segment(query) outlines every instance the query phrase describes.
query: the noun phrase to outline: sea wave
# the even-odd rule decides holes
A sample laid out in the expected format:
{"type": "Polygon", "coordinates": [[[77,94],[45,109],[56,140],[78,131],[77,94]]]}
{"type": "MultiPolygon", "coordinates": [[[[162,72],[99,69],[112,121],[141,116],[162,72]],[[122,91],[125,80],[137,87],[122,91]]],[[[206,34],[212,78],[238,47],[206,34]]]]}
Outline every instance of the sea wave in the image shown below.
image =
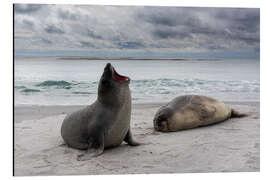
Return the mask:
{"type": "Polygon", "coordinates": [[[36,84],[36,86],[51,87],[49,86],[64,87],[69,87],[73,84],[66,81],[60,80],[61,81],[48,80],[46,81],[44,81],[40,83],[36,84]]]}
{"type": "Polygon", "coordinates": [[[42,92],[38,89],[28,88],[26,86],[20,85],[19,86],[15,86],[13,87],[23,93],[31,93],[42,92]]]}
{"type": "MultiPolygon", "coordinates": [[[[243,81],[245,80],[237,81],[214,80],[194,79],[172,79],[164,78],[162,79],[147,79],[131,80],[130,85],[133,100],[137,102],[152,100],[161,101],[175,97],[179,95],[186,94],[205,94],[209,95],[214,94],[224,94],[224,96],[230,94],[260,94],[260,85],[259,81],[243,81]]],[[[27,83],[21,83],[16,84],[15,89],[16,93],[21,95],[23,95],[19,97],[23,99],[24,94],[28,96],[33,95],[33,101],[35,101],[34,96],[40,96],[39,98],[47,99],[54,97],[55,99],[78,98],[83,98],[87,97],[91,99],[95,99],[97,95],[98,83],[97,81],[80,81],[67,81],[63,80],[57,81],[51,80],[47,80],[47,81],[27,83]]]]}
{"type": "Polygon", "coordinates": [[[36,89],[24,88],[26,89],[21,90],[21,92],[25,93],[29,93],[42,92],[40,90],[36,89]]]}
{"type": "MultiPolygon", "coordinates": [[[[149,92],[153,93],[162,94],[169,94],[179,90],[187,92],[190,91],[194,92],[195,91],[207,91],[230,92],[260,92],[260,85],[259,81],[236,81],[214,80],[192,79],[169,79],[165,78],[163,79],[153,79],[135,80],[131,80],[130,87],[133,91],[141,93],[149,92]]],[[[65,90],[74,94],[90,94],[95,93],[98,86],[98,81],[89,82],[85,81],[84,82],[72,81],[67,81],[63,80],[57,81],[51,80],[47,80],[39,83],[25,84],[16,85],[15,89],[19,90],[23,90],[28,89],[49,91],[50,90],[60,89],[65,90]]]]}
{"type": "Polygon", "coordinates": [[[77,92],[72,92],[72,94],[84,95],[88,95],[93,94],[95,93],[87,92],[79,92],[75,91],[77,92]]]}
{"type": "MultiPolygon", "coordinates": [[[[162,102],[180,95],[189,94],[215,95],[215,97],[226,97],[226,101],[231,96],[235,98],[242,97],[242,99],[258,99],[260,91],[260,82],[255,80],[253,81],[243,81],[245,80],[237,81],[214,80],[194,79],[174,79],[162,78],[160,79],[147,79],[131,80],[130,86],[133,102],[162,102]]],[[[58,81],[48,80],[47,81],[35,82],[15,82],[15,96],[17,103],[31,103],[35,104],[38,98],[39,104],[52,102],[59,103],[64,103],[67,101],[72,101],[72,103],[78,104],[82,103],[87,104],[90,100],[93,101],[97,98],[98,81],[73,81],[75,80],[68,81],[62,80],[58,81]]]]}
{"type": "Polygon", "coordinates": [[[25,89],[27,87],[25,86],[14,86],[15,89],[25,89]]]}
{"type": "Polygon", "coordinates": [[[151,91],[151,93],[155,92],[163,94],[166,94],[171,93],[167,91],[177,91],[177,90],[197,92],[195,91],[208,91],[229,92],[259,92],[260,88],[259,89],[260,83],[257,81],[232,81],[214,80],[192,79],[181,79],[183,80],[175,79],[149,79],[147,80],[135,80],[131,81],[131,87],[135,89],[136,90],[144,89],[148,91],[151,91]]]}

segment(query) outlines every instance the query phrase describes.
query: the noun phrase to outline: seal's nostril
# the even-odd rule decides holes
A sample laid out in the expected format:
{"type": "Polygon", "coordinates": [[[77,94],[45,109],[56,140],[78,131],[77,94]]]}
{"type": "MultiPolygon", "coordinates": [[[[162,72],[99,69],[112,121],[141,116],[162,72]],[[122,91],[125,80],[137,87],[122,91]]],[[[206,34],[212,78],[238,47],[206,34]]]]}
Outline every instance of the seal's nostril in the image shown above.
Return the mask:
{"type": "Polygon", "coordinates": [[[109,63],[107,63],[104,69],[105,70],[109,69],[111,66],[111,64],[109,63]]]}

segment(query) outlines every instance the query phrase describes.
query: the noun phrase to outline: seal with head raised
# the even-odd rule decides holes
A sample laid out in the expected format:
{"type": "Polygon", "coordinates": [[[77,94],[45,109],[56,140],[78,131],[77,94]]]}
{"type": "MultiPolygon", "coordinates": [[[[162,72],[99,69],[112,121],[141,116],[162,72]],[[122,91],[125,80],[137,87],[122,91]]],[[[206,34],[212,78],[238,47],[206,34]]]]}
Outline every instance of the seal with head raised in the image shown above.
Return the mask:
{"type": "Polygon", "coordinates": [[[67,116],[62,123],[61,132],[62,137],[67,145],[74,148],[82,150],[87,150],[86,153],[79,155],[77,159],[80,160],[87,160],[94,156],[102,155],[104,148],[119,146],[124,141],[133,146],[139,145],[132,137],[130,128],[131,110],[131,96],[129,86],[130,78],[121,75],[117,73],[112,65],[109,62],[104,69],[104,71],[98,85],[98,96],[96,101],[92,104],[67,116]]]}
{"type": "Polygon", "coordinates": [[[212,98],[204,96],[192,95],[187,95],[185,96],[181,96],[177,97],[170,102],[166,105],[161,107],[156,113],[153,121],[155,130],[165,132],[177,131],[182,130],[204,126],[213,124],[235,117],[243,117],[248,115],[242,114],[233,109],[232,109],[223,103],[216,100],[212,98]]]}

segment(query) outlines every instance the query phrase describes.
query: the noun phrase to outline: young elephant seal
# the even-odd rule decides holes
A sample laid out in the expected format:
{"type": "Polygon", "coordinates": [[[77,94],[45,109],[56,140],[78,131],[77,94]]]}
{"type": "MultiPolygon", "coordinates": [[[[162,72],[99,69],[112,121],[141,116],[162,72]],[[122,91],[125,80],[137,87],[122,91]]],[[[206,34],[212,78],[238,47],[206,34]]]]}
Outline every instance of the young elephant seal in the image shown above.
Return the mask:
{"type": "Polygon", "coordinates": [[[77,160],[87,160],[94,156],[102,155],[104,148],[113,147],[120,145],[124,141],[133,146],[139,145],[133,140],[130,129],[131,107],[131,98],[129,86],[130,79],[117,73],[112,65],[108,63],[105,68],[99,83],[97,100],[93,104],[86,107],[67,116],[62,123],[61,132],[62,137],[67,145],[73,148],[84,150],[88,150],[85,153],[78,156],[77,160]]]}
{"type": "Polygon", "coordinates": [[[248,115],[242,114],[230,108],[223,103],[216,100],[212,98],[204,96],[192,95],[187,95],[185,96],[181,96],[177,97],[170,102],[166,105],[161,107],[156,113],[153,121],[155,130],[165,132],[176,131],[204,126],[216,123],[235,117],[243,117],[248,115]]]}

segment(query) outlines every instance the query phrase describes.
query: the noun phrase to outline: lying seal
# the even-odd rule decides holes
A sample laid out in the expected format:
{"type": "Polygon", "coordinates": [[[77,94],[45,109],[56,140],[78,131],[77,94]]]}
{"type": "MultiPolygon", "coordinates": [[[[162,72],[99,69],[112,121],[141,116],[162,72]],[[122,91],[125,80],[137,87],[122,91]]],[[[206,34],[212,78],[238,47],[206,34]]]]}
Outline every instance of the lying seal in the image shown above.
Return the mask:
{"type": "Polygon", "coordinates": [[[216,100],[212,98],[204,96],[192,95],[187,95],[185,96],[181,96],[177,97],[170,102],[166,105],[161,107],[156,113],[153,121],[155,130],[165,132],[176,131],[204,126],[220,122],[230,118],[237,117],[243,117],[248,115],[242,114],[230,108],[223,103],[216,100]]]}
{"type": "Polygon", "coordinates": [[[133,140],[130,129],[131,107],[131,98],[129,86],[130,79],[129,78],[118,74],[110,63],[108,63],[105,68],[102,76],[99,82],[97,100],[91,105],[87,106],[84,108],[67,116],[62,123],[61,132],[62,137],[67,145],[73,148],[84,150],[87,150],[86,153],[78,156],[77,160],[87,160],[94,156],[102,155],[104,148],[113,147],[120,145],[124,141],[133,146],[139,145],[133,140]]]}

